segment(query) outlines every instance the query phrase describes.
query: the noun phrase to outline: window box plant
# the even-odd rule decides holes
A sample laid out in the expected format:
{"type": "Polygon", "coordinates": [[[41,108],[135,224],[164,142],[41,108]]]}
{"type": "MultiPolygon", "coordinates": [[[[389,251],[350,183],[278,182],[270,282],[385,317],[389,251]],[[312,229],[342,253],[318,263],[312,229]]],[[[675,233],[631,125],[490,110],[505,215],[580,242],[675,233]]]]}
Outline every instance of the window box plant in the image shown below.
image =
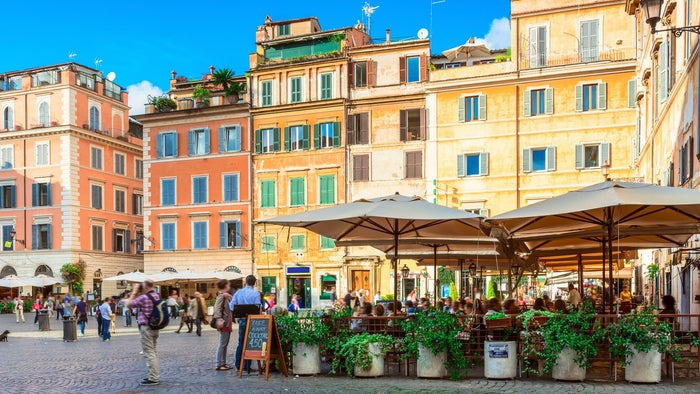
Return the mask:
{"type": "Polygon", "coordinates": [[[206,89],[200,85],[198,85],[193,89],[192,96],[195,101],[195,106],[198,108],[209,105],[210,100],[209,99],[210,92],[206,89]]]}
{"type": "Polygon", "coordinates": [[[501,312],[494,312],[484,316],[484,322],[487,329],[512,328],[513,326],[513,319],[509,316],[501,312]]]}
{"type": "Polygon", "coordinates": [[[227,68],[223,68],[215,71],[212,75],[212,80],[214,84],[221,87],[225,94],[230,105],[238,102],[240,98],[240,92],[244,90],[245,85],[234,81],[234,71],[227,68]]]}
{"type": "Polygon", "coordinates": [[[168,112],[177,109],[177,103],[166,95],[160,96],[154,96],[148,95],[148,101],[146,105],[146,113],[159,112],[168,112]]]}
{"type": "Polygon", "coordinates": [[[329,335],[329,327],[325,324],[317,314],[309,313],[302,317],[294,314],[290,314],[277,317],[277,322],[280,335],[280,340],[284,348],[291,350],[293,370],[295,374],[304,375],[312,375],[320,373],[320,344],[326,341],[329,335]]]}
{"type": "Polygon", "coordinates": [[[390,336],[382,334],[370,334],[364,331],[363,333],[354,335],[343,335],[344,338],[337,338],[333,341],[335,354],[331,366],[331,373],[337,373],[341,367],[351,376],[371,377],[382,376],[384,373],[384,357],[393,344],[394,339],[390,336]]]}

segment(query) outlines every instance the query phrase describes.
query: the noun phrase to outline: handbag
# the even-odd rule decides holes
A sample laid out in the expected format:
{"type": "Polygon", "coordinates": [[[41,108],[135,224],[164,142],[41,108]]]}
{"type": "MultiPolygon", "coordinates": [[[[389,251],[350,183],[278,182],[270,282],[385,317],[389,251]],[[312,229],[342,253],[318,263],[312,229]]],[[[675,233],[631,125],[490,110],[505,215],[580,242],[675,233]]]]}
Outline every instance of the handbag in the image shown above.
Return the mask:
{"type": "MultiPolygon", "coordinates": [[[[219,330],[224,327],[224,319],[222,318],[216,318],[212,317],[210,324],[210,327],[219,330]]],[[[221,313],[222,317],[224,314],[224,304],[226,301],[224,297],[222,304],[221,313]]]]}

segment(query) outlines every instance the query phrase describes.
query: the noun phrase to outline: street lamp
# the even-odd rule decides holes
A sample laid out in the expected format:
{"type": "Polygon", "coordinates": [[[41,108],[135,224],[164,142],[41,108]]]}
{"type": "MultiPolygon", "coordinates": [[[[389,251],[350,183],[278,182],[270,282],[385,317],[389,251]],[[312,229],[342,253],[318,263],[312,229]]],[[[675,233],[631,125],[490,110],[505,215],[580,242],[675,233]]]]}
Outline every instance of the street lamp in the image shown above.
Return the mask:
{"type": "Polygon", "coordinates": [[[610,181],[609,173],[611,165],[610,165],[608,161],[604,161],[602,165],[600,166],[601,172],[606,181],[610,181]]]}
{"type": "Polygon", "coordinates": [[[656,27],[657,23],[661,20],[661,10],[663,6],[663,0],[640,0],[640,4],[646,15],[646,22],[650,25],[652,34],[659,32],[663,32],[668,31],[673,33],[676,37],[680,37],[683,32],[692,32],[700,35],[700,25],[688,26],[657,30],[656,27]]]}
{"type": "Polygon", "coordinates": [[[404,266],[400,269],[403,280],[403,286],[404,294],[404,298],[407,296],[406,289],[407,278],[410,272],[410,269],[404,264],[404,266]]]}
{"type": "Polygon", "coordinates": [[[513,264],[511,267],[512,272],[514,277],[516,278],[518,277],[521,270],[521,266],[517,264],[513,264]]]}
{"type": "Polygon", "coordinates": [[[476,272],[477,268],[476,264],[473,261],[469,266],[468,268],[470,276],[473,278],[476,276],[476,272]]]}
{"type": "Polygon", "coordinates": [[[10,232],[10,238],[14,241],[19,243],[23,245],[25,245],[25,241],[20,239],[15,239],[16,233],[16,231],[13,227],[12,230],[10,232]]]}

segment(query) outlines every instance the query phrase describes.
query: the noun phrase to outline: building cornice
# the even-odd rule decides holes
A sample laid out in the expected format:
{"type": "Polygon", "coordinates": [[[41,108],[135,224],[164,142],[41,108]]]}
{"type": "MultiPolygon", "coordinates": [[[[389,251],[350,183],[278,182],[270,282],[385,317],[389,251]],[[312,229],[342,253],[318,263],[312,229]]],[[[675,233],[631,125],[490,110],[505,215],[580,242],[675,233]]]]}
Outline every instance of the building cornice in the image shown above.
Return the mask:
{"type": "Polygon", "coordinates": [[[250,111],[251,115],[263,115],[272,113],[278,115],[286,113],[297,113],[305,110],[328,109],[331,107],[338,107],[337,110],[342,110],[346,100],[343,98],[336,98],[338,99],[324,100],[318,100],[299,103],[260,107],[252,107],[250,111]]]}

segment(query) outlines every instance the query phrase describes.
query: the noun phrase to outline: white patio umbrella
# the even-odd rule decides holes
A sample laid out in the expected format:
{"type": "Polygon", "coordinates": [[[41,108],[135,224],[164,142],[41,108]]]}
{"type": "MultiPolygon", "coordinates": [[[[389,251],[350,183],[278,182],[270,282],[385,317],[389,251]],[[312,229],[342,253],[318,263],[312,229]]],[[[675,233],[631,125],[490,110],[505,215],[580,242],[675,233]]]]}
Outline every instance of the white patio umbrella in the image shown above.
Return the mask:
{"type": "Polygon", "coordinates": [[[457,59],[462,55],[464,55],[468,64],[469,57],[482,57],[489,56],[491,53],[484,43],[476,43],[467,41],[467,42],[463,44],[453,48],[446,50],[442,52],[447,58],[449,61],[453,61],[457,59]]]}
{"type": "Polygon", "coordinates": [[[41,274],[27,280],[27,285],[30,285],[34,287],[43,287],[53,285],[62,282],[59,279],[41,274]]]}
{"type": "Polygon", "coordinates": [[[103,279],[104,280],[115,281],[138,282],[143,282],[144,280],[152,278],[155,275],[148,275],[138,271],[128,273],[114,276],[103,279]]]}
{"type": "Polygon", "coordinates": [[[0,279],[0,287],[11,288],[21,287],[28,286],[28,281],[29,279],[17,277],[16,275],[9,275],[0,279]]]}
{"type": "Polygon", "coordinates": [[[204,274],[204,275],[217,279],[224,279],[231,280],[243,278],[244,276],[243,274],[231,271],[209,271],[204,274]]]}

